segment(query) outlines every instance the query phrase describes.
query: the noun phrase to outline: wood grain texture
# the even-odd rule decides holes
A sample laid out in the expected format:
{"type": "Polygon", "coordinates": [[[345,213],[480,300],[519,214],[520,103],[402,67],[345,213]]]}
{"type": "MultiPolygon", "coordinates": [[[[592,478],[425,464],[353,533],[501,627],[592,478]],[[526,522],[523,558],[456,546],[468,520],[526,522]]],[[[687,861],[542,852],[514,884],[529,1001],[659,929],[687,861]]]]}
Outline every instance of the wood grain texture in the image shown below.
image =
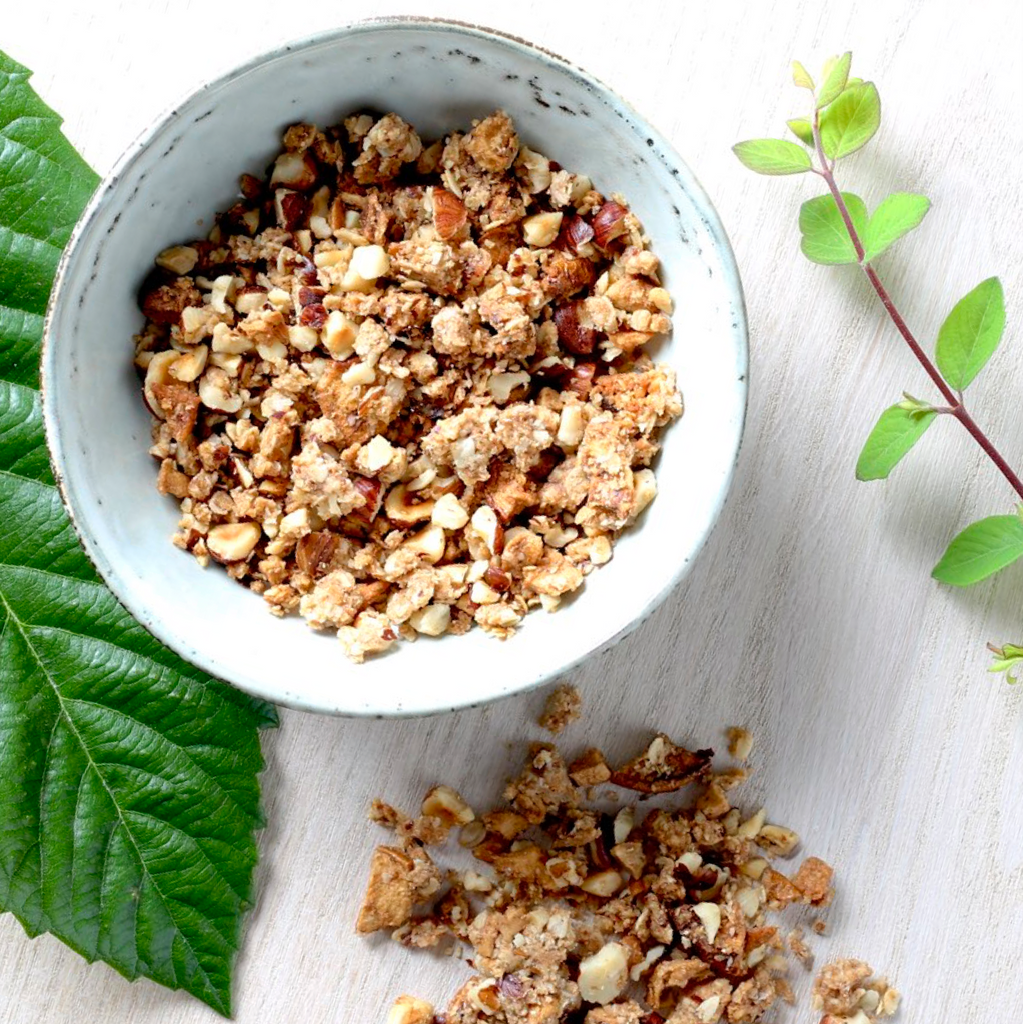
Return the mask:
{"type": "MultiPolygon", "coordinates": [[[[852,466],[875,416],[905,389],[926,396],[927,384],[855,270],[813,267],[798,255],[797,209],[818,183],[805,178],[767,179],[746,173],[728,151],[737,139],[778,133],[800,107],[787,67],[795,55],[815,69],[832,51],[854,50],[854,72],[878,81],[886,117],[876,141],[841,166],[842,182],[874,204],[890,189],[922,190],[935,204],[922,228],[880,261],[879,270],[911,325],[929,342],[953,301],[991,273],[1001,275],[1008,298],[1010,340],[971,389],[973,408],[1013,466],[1023,465],[1023,340],[1018,329],[1023,291],[1023,117],[1023,8],[1012,2],[780,0],[631,4],[627,21],[611,30],[573,6],[524,0],[489,10],[465,2],[437,2],[428,13],[487,23],[528,37],[584,66],[624,94],[666,134],[706,186],[731,234],[746,287],[752,336],[751,405],[738,478],[724,516],[690,577],[639,631],[575,673],[588,714],[565,735],[569,750],[591,742],[622,754],[655,727],[703,744],[719,741],[723,725],[746,722],[758,737],[748,798],[803,834],[806,848],[838,865],[840,891],[817,957],[857,954],[887,973],[905,993],[904,1020],[974,1022],[1023,1019],[1023,693],[986,674],[985,640],[1023,638],[1023,571],[964,592],[938,587],[927,576],[950,536],[973,518],[1010,509],[1012,494],[954,423],[939,423],[888,484],[857,485],[852,466]]],[[[539,692],[476,711],[405,723],[339,721],[285,712],[279,733],[268,737],[260,892],[236,978],[237,1019],[244,1024],[373,1024],[403,990],[443,1002],[465,975],[462,964],[355,937],[353,925],[370,850],[379,837],[363,817],[372,795],[412,806],[427,786],[443,778],[477,801],[492,800],[530,737],[544,697],[539,692]]],[[[307,34],[344,20],[336,5],[139,0],[75,3],[9,4],[0,46],[36,71],[35,88],[66,117],[66,132],[101,173],[147,123],[200,81],[283,38],[307,34]]],[[[212,1010],[144,981],[130,985],[101,964],[90,967],[49,936],[30,942],[10,916],[0,918],[0,1023],[130,1021],[136,1024],[211,1024],[212,1010]]],[[[414,4],[369,4],[357,14],[422,13],[414,4]]],[[[815,1021],[806,1003],[783,1019],[815,1021]]]]}

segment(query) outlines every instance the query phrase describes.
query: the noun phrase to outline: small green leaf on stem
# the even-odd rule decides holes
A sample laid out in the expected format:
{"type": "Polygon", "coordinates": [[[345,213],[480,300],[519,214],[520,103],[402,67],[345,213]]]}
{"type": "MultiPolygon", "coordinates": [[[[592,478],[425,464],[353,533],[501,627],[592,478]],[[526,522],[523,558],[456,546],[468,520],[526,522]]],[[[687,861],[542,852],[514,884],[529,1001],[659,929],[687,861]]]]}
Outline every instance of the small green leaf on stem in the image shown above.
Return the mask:
{"type": "Polygon", "coordinates": [[[1007,683],[1016,684],[1020,678],[1012,673],[1023,666],[1023,647],[1014,644],[1006,643],[1001,648],[989,643],[988,648],[996,658],[989,668],[989,672],[1005,672],[1007,683]]]}
{"type": "Polygon", "coordinates": [[[936,361],[940,371],[950,386],[960,391],[966,388],[986,364],[997,348],[1004,330],[1006,317],[1003,290],[999,278],[993,277],[982,282],[957,303],[940,328],[936,346],[936,361]]]}
{"type": "MultiPolygon", "coordinates": [[[[839,265],[857,263],[858,258],[844,221],[834,198],[829,193],[804,202],[800,210],[799,225],[802,236],[801,248],[805,256],[813,262],[826,265],[839,265]]],[[[861,197],[851,193],[841,193],[856,232],[862,236],[869,222],[866,207],[861,197]]]]}
{"type": "Polygon", "coordinates": [[[733,152],[746,167],[758,173],[768,175],[782,175],[805,172],[811,169],[811,160],[806,150],[795,143],[785,140],[759,139],[741,142],[733,146],[733,152]]]}
{"type": "Polygon", "coordinates": [[[826,155],[832,159],[839,159],[849,155],[864,146],[875,134],[880,124],[881,110],[879,95],[873,83],[867,82],[845,89],[841,94],[820,116],[820,130],[822,146],[826,155]]]}
{"type": "Polygon", "coordinates": [[[821,110],[837,99],[846,87],[851,63],[851,52],[846,52],[841,57],[837,58],[824,75],[821,87],[817,95],[816,108],[821,110]]]}
{"type": "Polygon", "coordinates": [[[1015,514],[988,517],[970,525],[952,540],[942,558],[932,572],[933,577],[942,582],[961,587],[972,585],[990,576],[1023,557],[1023,518],[1015,514]]]}
{"type": "Polygon", "coordinates": [[[906,400],[890,407],[883,412],[864,445],[856,466],[856,478],[862,481],[885,479],[928,429],[938,414],[933,408],[907,408],[911,400],[906,400]]]}
{"type": "Polygon", "coordinates": [[[801,62],[795,59],[792,63],[793,82],[798,87],[807,89],[813,92],[814,86],[814,82],[811,76],[801,62]]]}
{"type": "Polygon", "coordinates": [[[807,145],[812,147],[814,143],[812,126],[809,120],[796,118],[787,121],[787,125],[794,135],[807,145]]]}
{"type": "Polygon", "coordinates": [[[922,195],[907,193],[892,193],[879,205],[870,218],[865,238],[862,239],[865,250],[865,260],[869,262],[879,256],[900,238],[918,226],[930,208],[930,200],[922,195]]]}

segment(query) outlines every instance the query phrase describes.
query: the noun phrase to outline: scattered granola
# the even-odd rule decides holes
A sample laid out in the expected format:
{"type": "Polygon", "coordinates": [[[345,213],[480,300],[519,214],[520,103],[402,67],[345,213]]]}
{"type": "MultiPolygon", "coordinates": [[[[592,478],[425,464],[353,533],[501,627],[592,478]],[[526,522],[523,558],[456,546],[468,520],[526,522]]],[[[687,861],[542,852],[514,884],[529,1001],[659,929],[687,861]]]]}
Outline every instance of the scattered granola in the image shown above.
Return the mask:
{"type": "Polygon", "coordinates": [[[733,726],[727,729],[728,749],[732,757],[744,762],[748,759],[752,751],[753,743],[753,736],[746,728],[733,726]]]}
{"type": "MultiPolygon", "coordinates": [[[[833,869],[810,856],[790,878],[770,866],[762,852],[774,855],[777,843],[763,809],[746,816],[727,799],[736,770],[714,771],[711,750],[690,751],[659,733],[641,754],[614,770],[594,748],[569,765],[550,744],[534,744],[522,772],[503,791],[508,805],[479,813],[447,786],[431,789],[416,820],[376,800],[370,817],[394,831],[396,847],[380,847],[375,855],[358,931],[390,929],[394,939],[410,947],[467,947],[474,975],[461,986],[443,1013],[403,995],[387,1021],[428,1024],[756,1024],[778,1000],[792,1002],[786,941],[767,915],[790,904],[826,908],[833,896],[833,869]],[[701,789],[692,801],[679,807],[619,805],[609,812],[587,801],[591,787],[609,782],[637,793],[668,792],[694,781],[701,789]],[[428,896],[408,897],[420,879],[440,877],[426,848],[439,844],[459,825],[459,844],[476,859],[474,868],[446,872],[447,885],[428,896]],[[407,861],[390,894],[379,885],[381,851],[403,853],[407,861]],[[402,907],[404,920],[395,925],[395,906],[402,907]]],[[[818,1007],[832,1015],[821,1024],[839,1024],[839,1014],[864,1013],[861,1024],[896,1010],[898,996],[857,961],[840,961],[823,969],[814,988],[818,1007]]],[[[807,966],[812,956],[799,929],[788,934],[787,947],[807,966]]]]}
{"type": "Polygon", "coordinates": [[[813,1002],[815,1009],[825,1011],[819,1024],[864,1024],[892,1016],[897,1012],[901,999],[900,993],[889,985],[887,980],[875,978],[873,969],[864,962],[853,959],[840,959],[825,965],[815,979],[813,989],[813,1002]]]}
{"type": "Polygon", "coordinates": [[[206,566],[211,559],[264,598],[273,614],[299,613],[314,629],[333,630],[354,662],[385,650],[397,640],[464,632],[476,624],[495,637],[506,638],[533,607],[552,611],[611,555],[614,537],[638,518],[658,489],[650,465],[659,448],[658,431],[683,411],[673,372],[642,353],[647,341],[670,330],[671,301],[641,225],[621,196],[605,197],[586,176],[566,171],[522,143],[509,117],[501,111],[427,146],[397,114],[352,116],[333,128],[293,124],[265,179],[242,175],[240,200],[218,218],[208,237],[162,251],[139,299],[148,321],[136,340],[135,360],[154,422],[151,452],[159,461],[158,489],[180,501],[181,520],[173,542],[206,566]]]}
{"type": "Polygon", "coordinates": [[[814,954],[810,948],[806,943],[803,929],[798,927],[791,930],[787,938],[789,948],[793,954],[806,970],[811,970],[814,960],[814,954]]]}
{"type": "Polygon", "coordinates": [[[539,720],[538,724],[553,735],[559,735],[572,722],[576,720],[581,716],[582,702],[578,689],[571,685],[562,685],[552,691],[547,700],[544,711],[539,720]]]}

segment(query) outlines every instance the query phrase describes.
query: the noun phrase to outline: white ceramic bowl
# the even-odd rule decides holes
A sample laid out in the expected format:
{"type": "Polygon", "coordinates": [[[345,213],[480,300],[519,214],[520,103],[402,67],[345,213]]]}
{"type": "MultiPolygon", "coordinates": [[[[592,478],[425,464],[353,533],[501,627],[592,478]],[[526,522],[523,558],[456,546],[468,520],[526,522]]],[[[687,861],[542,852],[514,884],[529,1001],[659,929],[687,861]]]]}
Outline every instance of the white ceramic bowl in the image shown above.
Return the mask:
{"type": "Polygon", "coordinates": [[[115,594],[148,629],[189,661],[251,693],[288,706],[335,714],[405,716],[474,705],[540,684],[615,641],[643,620],[687,571],[721,511],[739,448],[746,400],[747,342],[742,290],[727,237],[706,194],[663,138],[620,98],[585,72],[527,43],[483,29],[434,20],[392,19],[357,24],[279,48],[198,89],[135,142],[99,188],[63,256],[47,320],[43,367],[45,423],[64,498],[88,553],[115,594]],[[196,223],[233,203],[241,171],[261,171],[277,151],[282,128],[301,119],[329,125],[362,106],[401,114],[425,137],[437,137],[501,106],[511,114],[525,142],[571,169],[589,174],[601,190],[623,192],[651,237],[677,305],[674,335],[655,355],[676,368],[686,407],[684,417],[669,429],[657,469],[660,493],[639,524],[619,539],[612,562],[589,576],[582,592],[555,614],[532,613],[514,638],[502,643],[480,632],[406,644],[360,666],[350,664],[331,635],[312,632],[301,619],[273,620],[260,599],[215,568],[204,570],[168,542],[177,520],[176,502],[155,490],[156,465],[147,453],[150,420],[132,364],[132,337],[142,324],[135,294],[157,251],[192,235],[196,223]]]}

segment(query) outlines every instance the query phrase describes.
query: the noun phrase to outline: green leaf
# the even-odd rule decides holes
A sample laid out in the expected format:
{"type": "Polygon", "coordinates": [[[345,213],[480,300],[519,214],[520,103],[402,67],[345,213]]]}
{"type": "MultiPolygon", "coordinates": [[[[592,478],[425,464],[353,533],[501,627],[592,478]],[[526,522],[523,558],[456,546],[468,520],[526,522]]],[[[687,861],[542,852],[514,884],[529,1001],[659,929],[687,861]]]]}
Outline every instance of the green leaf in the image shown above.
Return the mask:
{"type": "Polygon", "coordinates": [[[957,586],[968,586],[978,582],[1003,569],[1023,556],[1023,519],[1017,514],[988,517],[969,526],[953,539],[932,574],[939,581],[957,586]]]}
{"type": "Polygon", "coordinates": [[[893,193],[883,200],[871,216],[863,242],[867,261],[873,260],[880,255],[900,238],[918,226],[930,208],[930,200],[922,195],[907,193],[893,193]]]}
{"type": "Polygon", "coordinates": [[[998,278],[992,277],[982,282],[956,304],[940,328],[936,346],[936,361],[940,371],[950,386],[961,391],[967,387],[986,364],[997,348],[1003,334],[1006,318],[1002,285],[998,278]]]}
{"type": "MultiPolygon", "coordinates": [[[[857,255],[843,218],[832,195],[826,194],[802,203],[798,223],[802,236],[801,247],[805,256],[813,262],[826,265],[839,265],[859,262],[857,255]]],[[[842,192],[842,196],[857,234],[862,237],[868,222],[867,210],[863,200],[855,194],[842,192]]]]}
{"type": "Polygon", "coordinates": [[[824,77],[817,98],[816,106],[819,111],[837,99],[846,87],[851,63],[851,52],[846,52],[831,65],[824,77]]]}
{"type": "Polygon", "coordinates": [[[989,668],[988,672],[1005,672],[1007,683],[1015,685],[1020,678],[1012,673],[1023,667],[1023,647],[1009,643],[999,647],[989,643],[988,648],[994,656],[995,660],[989,668]]]}
{"type": "Polygon", "coordinates": [[[222,1013],[230,1013],[230,979],[244,910],[251,905],[256,829],[262,823],[258,776],[263,766],[257,730],[276,721],[275,710],[197,671],[161,645],[130,617],[98,579],[63,510],[46,457],[36,382],[42,317],[59,254],[98,179],[60,133],[60,119],[31,91],[28,71],[0,52],[0,523],[0,868],[0,911],[13,913],[31,937],[49,931],[89,960],[102,959],[128,978],[142,976],[188,991],[222,1013]]]}
{"type": "Polygon", "coordinates": [[[794,84],[798,87],[805,88],[813,92],[814,86],[814,82],[811,76],[799,60],[793,60],[792,64],[793,80],[794,84]]]}
{"type": "Polygon", "coordinates": [[[788,120],[787,125],[795,136],[808,146],[812,147],[815,145],[813,135],[813,130],[810,121],[796,118],[788,120]]]}
{"type": "Polygon", "coordinates": [[[876,132],[880,124],[881,111],[879,95],[873,83],[867,82],[848,88],[821,114],[820,131],[823,151],[830,159],[838,159],[849,155],[864,146],[876,132]]]}
{"type": "Polygon", "coordinates": [[[768,175],[782,175],[805,172],[811,168],[810,156],[803,147],[786,140],[760,139],[741,142],[733,146],[733,152],[746,167],[758,173],[768,175]]]}
{"type": "Polygon", "coordinates": [[[932,409],[907,409],[903,402],[890,407],[883,412],[864,445],[856,466],[856,478],[862,481],[884,479],[924,434],[939,413],[932,409]]]}

